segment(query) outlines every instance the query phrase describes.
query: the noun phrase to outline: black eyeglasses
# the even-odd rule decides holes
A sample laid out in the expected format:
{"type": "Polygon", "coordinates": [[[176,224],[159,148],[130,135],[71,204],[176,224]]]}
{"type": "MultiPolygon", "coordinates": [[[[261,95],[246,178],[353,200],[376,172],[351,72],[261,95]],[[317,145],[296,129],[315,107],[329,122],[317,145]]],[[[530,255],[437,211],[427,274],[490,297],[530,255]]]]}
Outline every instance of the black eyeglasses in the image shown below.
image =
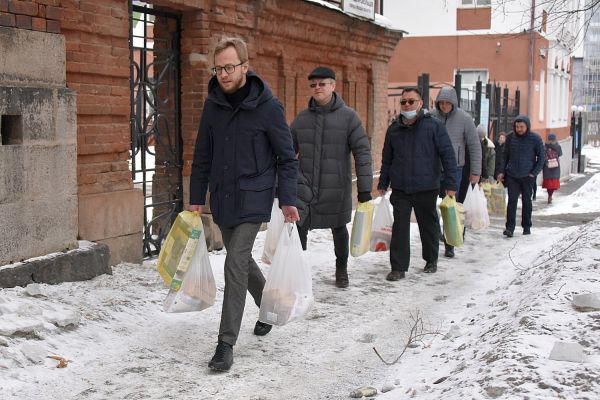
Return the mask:
{"type": "Polygon", "coordinates": [[[240,62],[238,65],[228,64],[222,67],[218,66],[211,68],[211,71],[213,75],[221,75],[224,69],[227,74],[232,74],[237,66],[240,66],[246,62],[240,62]]]}
{"type": "Polygon", "coordinates": [[[309,86],[309,87],[314,89],[315,88],[318,86],[321,87],[321,88],[327,86],[325,85],[332,83],[330,82],[320,82],[318,83],[311,83],[309,86]]]}
{"type": "Polygon", "coordinates": [[[403,106],[407,104],[407,103],[412,106],[412,105],[421,100],[415,99],[404,99],[406,100],[401,100],[400,103],[403,106]]]}

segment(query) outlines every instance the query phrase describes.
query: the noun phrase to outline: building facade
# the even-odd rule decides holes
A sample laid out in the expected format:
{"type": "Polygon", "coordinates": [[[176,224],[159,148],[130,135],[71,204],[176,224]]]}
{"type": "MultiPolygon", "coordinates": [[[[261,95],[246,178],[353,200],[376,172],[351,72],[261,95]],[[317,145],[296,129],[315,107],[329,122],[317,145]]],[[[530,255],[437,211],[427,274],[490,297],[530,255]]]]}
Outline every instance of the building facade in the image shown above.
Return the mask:
{"type": "MultiPolygon", "coordinates": [[[[428,73],[430,82],[434,88],[431,99],[435,99],[435,89],[445,85],[453,85],[455,74],[460,73],[462,77],[463,99],[478,79],[485,83],[494,83],[509,90],[510,96],[518,89],[520,93],[520,113],[529,115],[532,122],[532,129],[540,133],[544,139],[549,132],[555,132],[561,140],[569,137],[571,100],[570,96],[572,67],[571,54],[576,44],[576,35],[580,27],[579,13],[568,14],[569,10],[575,10],[578,2],[572,0],[557,2],[562,9],[551,8],[553,3],[536,0],[522,1],[488,0],[454,0],[442,2],[424,2],[409,0],[400,3],[387,3],[383,13],[392,21],[403,21],[403,29],[408,30],[408,35],[398,45],[390,64],[390,87],[398,87],[415,84],[419,75],[428,73]],[[562,19],[558,15],[569,15],[562,19]]],[[[395,107],[392,100],[389,107],[395,107]]],[[[498,133],[489,132],[493,136],[498,133]]]]}
{"type": "MultiPolygon", "coordinates": [[[[111,250],[111,265],[123,261],[140,262],[144,250],[153,251],[166,233],[174,215],[186,205],[194,145],[212,64],[211,47],[224,36],[239,36],[249,44],[250,67],[266,80],[283,103],[289,121],[308,104],[307,73],[318,65],[326,65],[337,71],[339,92],[346,102],[357,110],[368,132],[376,164],[379,160],[387,123],[386,98],[388,80],[388,62],[403,32],[391,30],[381,15],[366,19],[342,11],[340,1],[278,0],[158,0],[145,2],[116,0],[0,0],[0,28],[8,30],[29,30],[64,38],[65,86],[74,93],[76,126],[76,171],[73,175],[76,190],[77,228],[70,240],[82,239],[107,243],[111,250]],[[140,22],[149,29],[135,33],[140,22]]],[[[28,250],[18,257],[25,258],[42,255],[28,250]]],[[[26,43],[15,43],[19,51],[28,51],[26,43]]]]}

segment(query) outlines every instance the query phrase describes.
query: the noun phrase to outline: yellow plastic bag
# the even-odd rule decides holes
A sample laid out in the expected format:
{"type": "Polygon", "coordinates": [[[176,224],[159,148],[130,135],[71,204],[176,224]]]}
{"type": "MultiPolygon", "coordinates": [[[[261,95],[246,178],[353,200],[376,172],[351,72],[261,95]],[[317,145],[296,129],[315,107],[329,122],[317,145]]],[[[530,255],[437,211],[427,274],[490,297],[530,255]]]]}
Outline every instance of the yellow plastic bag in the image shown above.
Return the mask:
{"type": "Polygon", "coordinates": [[[216,286],[209,259],[205,236],[200,214],[183,210],[177,217],[162,246],[157,265],[157,270],[169,288],[169,292],[164,303],[164,311],[169,312],[181,312],[200,311],[213,305],[216,297],[216,286]]]}
{"type": "Polygon", "coordinates": [[[374,206],[372,201],[361,203],[359,203],[355,212],[350,242],[350,254],[354,257],[358,257],[364,254],[369,250],[372,224],[373,220],[374,206]]]}
{"type": "MultiPolygon", "coordinates": [[[[167,236],[164,242],[160,252],[157,264],[157,270],[168,286],[172,285],[173,278],[178,269],[184,274],[189,267],[192,258],[197,247],[202,229],[201,214],[187,211],[183,211],[178,215],[167,236]]],[[[175,286],[181,285],[181,279],[176,278],[175,286]]]]}
{"type": "Polygon", "coordinates": [[[444,236],[448,244],[457,247],[461,246],[463,243],[463,229],[464,213],[462,208],[462,204],[456,202],[456,198],[446,195],[439,206],[442,217],[444,236]]]}
{"type": "Polygon", "coordinates": [[[488,208],[491,214],[502,216],[505,216],[506,212],[506,192],[502,182],[498,182],[491,186],[491,192],[490,199],[488,203],[488,208]]]}

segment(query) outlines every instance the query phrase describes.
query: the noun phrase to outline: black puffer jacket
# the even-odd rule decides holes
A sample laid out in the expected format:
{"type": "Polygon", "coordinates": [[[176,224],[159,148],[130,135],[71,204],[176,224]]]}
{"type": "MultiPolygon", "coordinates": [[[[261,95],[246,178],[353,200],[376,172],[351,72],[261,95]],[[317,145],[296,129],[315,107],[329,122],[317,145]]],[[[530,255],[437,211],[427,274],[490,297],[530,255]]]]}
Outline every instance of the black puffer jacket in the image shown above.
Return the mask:
{"type": "Polygon", "coordinates": [[[345,104],[343,100],[334,92],[334,98],[328,106],[319,107],[311,97],[309,107],[298,114],[290,126],[299,160],[298,199],[297,207],[300,213],[300,223],[304,224],[308,220],[310,229],[332,228],[342,226],[351,221],[352,203],[352,172],[351,153],[354,157],[358,192],[372,192],[372,161],[369,142],[361,122],[356,112],[345,104]]]}
{"type": "Polygon", "coordinates": [[[385,190],[390,186],[394,189],[410,194],[430,190],[439,189],[443,165],[443,175],[444,189],[457,191],[456,176],[457,163],[453,147],[444,125],[430,114],[421,111],[413,125],[405,125],[401,116],[391,124],[387,131],[382,156],[381,173],[378,188],[385,190]]]}
{"type": "Polygon", "coordinates": [[[268,85],[250,71],[247,75],[247,84],[251,86],[249,94],[236,109],[228,102],[215,77],[210,80],[208,94],[205,102],[196,143],[190,182],[190,205],[205,205],[207,188],[211,191],[210,205],[214,220],[219,226],[232,227],[245,222],[269,222],[275,191],[276,175],[278,180],[278,193],[280,205],[295,206],[298,173],[292,139],[282,106],[278,99],[274,97],[268,85]]]}

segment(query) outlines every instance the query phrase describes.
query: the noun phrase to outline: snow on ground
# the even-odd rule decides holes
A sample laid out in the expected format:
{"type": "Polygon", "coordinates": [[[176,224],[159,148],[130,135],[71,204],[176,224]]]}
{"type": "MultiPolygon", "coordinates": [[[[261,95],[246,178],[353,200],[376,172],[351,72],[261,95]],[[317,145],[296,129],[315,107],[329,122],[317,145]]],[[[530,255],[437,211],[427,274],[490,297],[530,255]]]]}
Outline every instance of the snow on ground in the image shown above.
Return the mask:
{"type": "MultiPolygon", "coordinates": [[[[592,172],[596,174],[574,193],[568,196],[568,199],[561,199],[562,201],[556,202],[556,199],[560,199],[563,195],[560,189],[553,195],[555,202],[551,206],[539,211],[537,215],[550,215],[576,213],[588,213],[597,211],[598,207],[597,203],[600,198],[600,174],[596,173],[600,167],[600,147],[585,146],[582,153],[585,154],[587,158],[591,160],[591,164],[586,168],[586,172],[592,172]]],[[[538,193],[542,199],[546,199],[545,190],[540,187],[538,193]]],[[[574,174],[571,179],[579,179],[583,177],[583,174],[574,174]]]]}
{"type": "MultiPolygon", "coordinates": [[[[417,226],[413,225],[411,267],[406,279],[394,283],[384,280],[389,269],[388,252],[369,253],[349,261],[351,287],[343,290],[333,286],[335,265],[331,233],[327,230],[311,231],[306,259],[312,267],[315,306],[306,319],[275,328],[266,337],[256,337],[251,332],[259,313],[249,296],[238,342],[234,349],[235,362],[230,372],[223,374],[209,372],[207,366],[216,345],[222,297],[224,251],[212,253],[210,257],[218,288],[216,305],[199,313],[167,314],[161,310],[167,291],[155,269],[155,259],[141,265],[123,264],[113,267],[113,273],[87,281],[37,287],[4,289],[0,291],[0,391],[2,400],[59,398],[72,399],[346,399],[353,390],[366,385],[376,387],[379,399],[461,399],[465,398],[540,399],[600,399],[600,311],[581,312],[571,306],[570,300],[574,294],[600,292],[600,218],[583,226],[556,228],[534,227],[532,236],[522,236],[518,229],[512,239],[502,237],[503,220],[492,218],[492,227],[482,232],[467,231],[466,242],[453,259],[440,258],[437,274],[424,274],[417,226]],[[584,348],[585,362],[548,360],[555,341],[576,342],[584,348]],[[397,363],[388,366],[379,359],[373,348],[387,361],[395,359],[404,350],[412,323],[418,315],[425,336],[407,349],[397,363]],[[57,368],[62,358],[67,367],[57,368]]],[[[575,202],[599,204],[592,189],[558,198],[548,209],[575,202]]],[[[254,249],[255,259],[260,260],[265,232],[260,233],[254,249]]],[[[270,266],[261,264],[266,275],[270,266]]]]}

